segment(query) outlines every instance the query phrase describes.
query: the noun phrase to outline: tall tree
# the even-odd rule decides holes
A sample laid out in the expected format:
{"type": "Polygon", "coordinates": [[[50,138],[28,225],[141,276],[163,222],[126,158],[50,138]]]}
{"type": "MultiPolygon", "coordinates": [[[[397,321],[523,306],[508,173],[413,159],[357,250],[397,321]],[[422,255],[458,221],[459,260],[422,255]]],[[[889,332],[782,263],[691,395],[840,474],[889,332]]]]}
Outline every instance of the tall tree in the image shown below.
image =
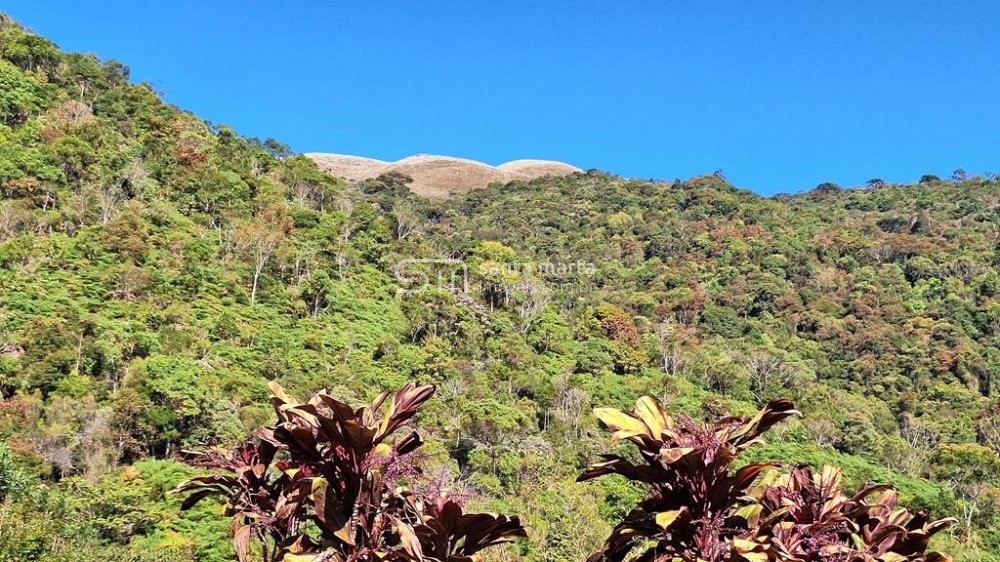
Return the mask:
{"type": "Polygon", "coordinates": [[[292,227],[292,222],[286,213],[286,208],[282,205],[274,204],[267,207],[251,219],[240,221],[236,226],[234,233],[234,241],[238,250],[251,261],[253,268],[253,273],[250,297],[251,304],[255,304],[260,278],[265,266],[280,245],[287,237],[292,227]]]}

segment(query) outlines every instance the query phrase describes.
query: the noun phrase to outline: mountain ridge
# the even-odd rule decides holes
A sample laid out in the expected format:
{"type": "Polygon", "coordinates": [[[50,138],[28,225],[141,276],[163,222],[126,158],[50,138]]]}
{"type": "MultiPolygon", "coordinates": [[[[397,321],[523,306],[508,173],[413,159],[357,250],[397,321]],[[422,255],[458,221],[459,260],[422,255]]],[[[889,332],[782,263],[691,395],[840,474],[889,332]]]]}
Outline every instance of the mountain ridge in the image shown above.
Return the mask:
{"type": "Polygon", "coordinates": [[[417,154],[392,162],[360,156],[330,153],[304,153],[323,170],[332,175],[352,181],[362,181],[390,172],[402,173],[414,179],[409,187],[414,193],[431,198],[447,197],[450,193],[460,193],[483,188],[494,182],[505,183],[518,180],[529,181],[546,176],[564,176],[583,171],[582,169],[560,161],[533,159],[514,160],[495,166],[471,159],[443,155],[417,154]]]}

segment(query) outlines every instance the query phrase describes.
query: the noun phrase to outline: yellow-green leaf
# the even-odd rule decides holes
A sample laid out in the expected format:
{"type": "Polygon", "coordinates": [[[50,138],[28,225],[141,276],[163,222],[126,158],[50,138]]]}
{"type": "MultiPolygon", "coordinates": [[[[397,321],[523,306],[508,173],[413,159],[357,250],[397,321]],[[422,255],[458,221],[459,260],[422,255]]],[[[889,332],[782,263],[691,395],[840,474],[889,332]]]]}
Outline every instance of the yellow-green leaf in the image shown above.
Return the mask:
{"type": "Polygon", "coordinates": [[[659,440],[664,430],[672,426],[671,422],[655,399],[649,396],[642,396],[636,402],[635,413],[649,429],[652,433],[652,437],[659,440]]]}
{"type": "Polygon", "coordinates": [[[285,554],[282,559],[282,562],[314,562],[320,560],[321,554],[285,554]]]}
{"type": "Polygon", "coordinates": [[[278,399],[286,404],[295,404],[298,402],[287,393],[281,385],[274,381],[269,381],[268,384],[269,389],[273,397],[278,399]]]}
{"type": "Polygon", "coordinates": [[[351,546],[355,544],[351,535],[351,528],[350,521],[340,529],[333,534],[347,544],[351,546]]]}
{"type": "Polygon", "coordinates": [[[756,527],[763,509],[763,506],[759,504],[751,504],[743,507],[738,510],[735,515],[741,517],[746,520],[751,528],[756,527]]]}
{"type": "Polygon", "coordinates": [[[767,554],[763,551],[763,545],[757,542],[736,537],[733,541],[733,545],[737,553],[744,559],[750,562],[767,562],[768,558],[767,554]]]}
{"type": "Polygon", "coordinates": [[[814,481],[817,486],[831,491],[836,494],[840,492],[842,483],[842,472],[840,469],[830,465],[823,465],[819,473],[814,476],[814,481]]]}
{"type": "Polygon", "coordinates": [[[612,438],[618,440],[638,435],[649,435],[649,430],[643,422],[633,416],[612,408],[594,408],[594,415],[614,431],[612,438]]]}
{"type": "Polygon", "coordinates": [[[655,520],[656,524],[663,529],[669,528],[676,520],[679,517],[683,510],[675,510],[671,511],[661,512],[656,515],[655,520]]]}

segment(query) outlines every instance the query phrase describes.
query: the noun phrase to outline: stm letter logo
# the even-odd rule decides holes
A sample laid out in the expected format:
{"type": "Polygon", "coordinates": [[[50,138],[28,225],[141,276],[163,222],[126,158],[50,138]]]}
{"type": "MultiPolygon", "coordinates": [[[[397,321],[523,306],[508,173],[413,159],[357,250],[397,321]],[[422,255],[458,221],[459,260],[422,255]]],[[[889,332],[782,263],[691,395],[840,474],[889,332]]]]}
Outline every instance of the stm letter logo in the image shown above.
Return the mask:
{"type": "Polygon", "coordinates": [[[468,274],[467,267],[462,260],[442,258],[440,259],[404,259],[397,263],[393,270],[396,278],[400,285],[396,292],[404,294],[414,294],[424,292],[430,287],[434,287],[452,292],[468,292],[468,274]]]}

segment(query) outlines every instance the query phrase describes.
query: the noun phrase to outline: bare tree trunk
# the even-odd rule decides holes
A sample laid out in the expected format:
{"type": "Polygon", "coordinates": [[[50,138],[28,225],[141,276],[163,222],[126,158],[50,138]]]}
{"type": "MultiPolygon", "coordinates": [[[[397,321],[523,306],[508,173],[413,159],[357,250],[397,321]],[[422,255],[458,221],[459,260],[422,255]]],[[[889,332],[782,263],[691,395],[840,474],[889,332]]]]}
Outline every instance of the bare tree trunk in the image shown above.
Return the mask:
{"type": "Polygon", "coordinates": [[[254,274],[253,279],[251,294],[251,305],[255,304],[255,298],[258,286],[258,281],[263,268],[264,264],[266,260],[258,259],[254,274]]]}

